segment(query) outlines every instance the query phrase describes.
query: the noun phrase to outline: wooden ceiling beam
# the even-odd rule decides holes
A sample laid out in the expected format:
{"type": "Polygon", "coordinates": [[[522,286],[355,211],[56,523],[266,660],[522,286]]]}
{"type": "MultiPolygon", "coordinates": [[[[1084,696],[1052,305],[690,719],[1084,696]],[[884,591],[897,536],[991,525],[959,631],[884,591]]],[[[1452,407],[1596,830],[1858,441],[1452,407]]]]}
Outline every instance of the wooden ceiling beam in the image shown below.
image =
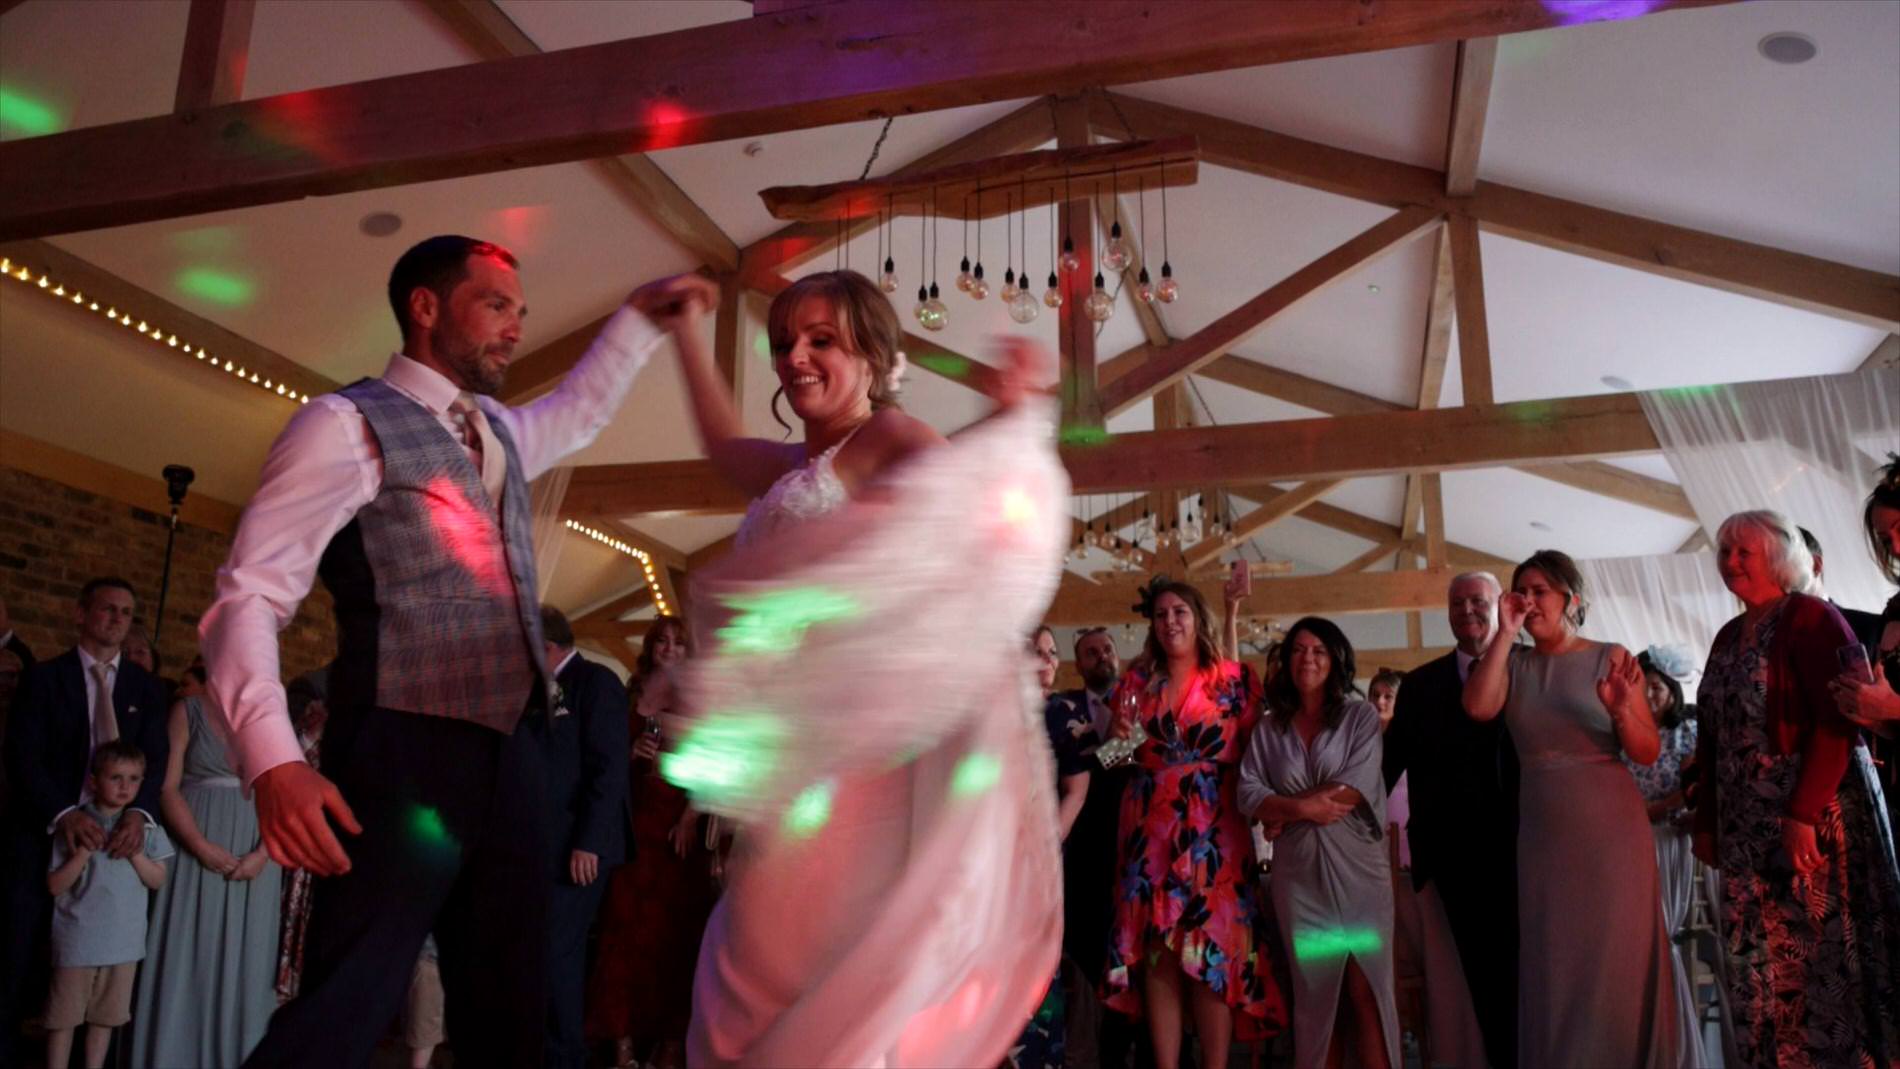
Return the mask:
{"type": "Polygon", "coordinates": [[[1451,217],[1448,224],[1454,279],[1455,324],[1458,337],[1463,401],[1467,405],[1490,405],[1494,399],[1492,371],[1478,229],[1476,222],[1468,216],[1451,217]]]}
{"type": "Polygon", "coordinates": [[[255,0],[191,0],[174,104],[176,112],[187,113],[236,102],[241,99],[255,8],[255,0]]]}
{"type": "Polygon", "coordinates": [[[1426,567],[1434,569],[1446,567],[1447,551],[1441,481],[1443,476],[1437,472],[1430,472],[1415,477],[1421,488],[1424,533],[1426,549],[1425,553],[1426,567]]]}
{"type": "MultiPolygon", "coordinates": [[[[1448,570],[1414,571],[1271,577],[1255,580],[1253,594],[1242,612],[1248,618],[1356,614],[1443,607],[1452,573],[1448,570]]],[[[1074,575],[1065,575],[1044,620],[1052,626],[1084,626],[1133,621],[1143,576],[1095,584],[1074,575]]],[[[1217,578],[1189,581],[1217,605],[1220,601],[1223,582],[1217,578]]]]}
{"type": "MultiPolygon", "coordinates": [[[[696,257],[721,272],[735,271],[740,263],[738,246],[654,161],[641,152],[604,157],[590,161],[592,167],[629,205],[696,257]]],[[[544,54],[542,49],[492,0],[423,0],[424,5],[474,52],[489,61],[544,54]]]]}
{"type": "Polygon", "coordinates": [[[1333,570],[1333,574],[1342,574],[1360,572],[1397,551],[1404,545],[1404,540],[1395,538],[1380,542],[1345,564],[1333,570]]]}
{"type": "Polygon", "coordinates": [[[653,604],[652,590],[642,580],[637,586],[623,594],[614,597],[596,608],[573,618],[570,622],[573,627],[578,629],[600,623],[617,622],[627,613],[641,609],[653,604]]]}
{"type": "Polygon", "coordinates": [[[1446,173],[1300,139],[1209,114],[1114,93],[1114,101],[1146,137],[1191,133],[1200,139],[1203,162],[1393,207],[1422,206],[1475,218],[1484,230],[1598,260],[1900,333],[1900,277],[1481,180],[1468,198],[1445,194],[1446,173]]]}
{"type": "MultiPolygon", "coordinates": [[[[1044,0],[1033,19],[999,18],[984,4],[890,4],[877,0],[844,0],[780,15],[728,21],[655,35],[241,101],[191,115],[141,119],[0,143],[0,240],[106,227],[331,194],[717,141],[1124,83],[1554,27],[1571,16],[1536,0],[1457,0],[1369,6],[1352,0],[1268,4],[1228,0],[1169,6],[1163,19],[1149,3],[1114,0],[1044,0]]],[[[1698,6],[1703,0],[1656,0],[1654,8],[1698,6]]]]}
{"type": "Polygon", "coordinates": [[[1468,196],[1475,187],[1499,39],[1492,37],[1460,41],[1458,45],[1449,133],[1447,139],[1446,192],[1453,196],[1468,196]]]}
{"type": "Polygon", "coordinates": [[[1434,225],[1439,217],[1433,209],[1413,207],[1398,212],[1309,263],[1203,329],[1162,349],[1149,352],[1141,361],[1102,390],[1102,409],[1105,416],[1115,415],[1218,358],[1286,312],[1354,270],[1382,256],[1434,225]]]}
{"type": "MultiPolygon", "coordinates": [[[[1103,443],[1059,447],[1076,493],[1137,493],[1220,484],[1240,493],[1240,485],[1510,465],[1525,462],[1650,452],[1659,448],[1636,393],[1625,393],[1507,403],[1481,409],[1468,407],[1115,434],[1103,443]]],[[[746,497],[720,479],[707,460],[578,466],[569,485],[566,511],[576,516],[625,516],[651,512],[732,513],[744,509],[746,497]]]]}

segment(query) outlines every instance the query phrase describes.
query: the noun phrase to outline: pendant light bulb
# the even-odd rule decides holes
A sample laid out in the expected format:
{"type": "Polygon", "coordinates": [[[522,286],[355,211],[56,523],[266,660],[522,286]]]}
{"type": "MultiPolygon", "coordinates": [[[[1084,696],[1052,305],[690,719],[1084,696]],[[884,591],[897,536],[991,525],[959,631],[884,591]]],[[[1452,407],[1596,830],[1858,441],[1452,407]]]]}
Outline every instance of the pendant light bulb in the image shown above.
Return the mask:
{"type": "Polygon", "coordinates": [[[973,299],[982,300],[989,294],[990,289],[984,278],[984,273],[982,264],[979,260],[974,267],[972,284],[968,292],[973,299]]]}
{"type": "Polygon", "coordinates": [[[1016,282],[1016,276],[1013,267],[1006,268],[1005,283],[999,293],[999,299],[1006,303],[1012,302],[1019,291],[1016,282]]]}
{"type": "Polygon", "coordinates": [[[1064,236],[1062,251],[1059,262],[1062,270],[1067,271],[1073,271],[1079,268],[1080,260],[1075,251],[1072,237],[1064,236]]]}
{"type": "Polygon", "coordinates": [[[1047,280],[1047,285],[1042,297],[1043,304],[1047,307],[1053,309],[1059,308],[1063,302],[1058,276],[1052,271],[1047,280]]]}
{"type": "Polygon", "coordinates": [[[895,293],[898,287],[898,279],[893,258],[887,257],[884,262],[882,274],[880,280],[880,288],[887,293],[895,293]]]}
{"type": "Polygon", "coordinates": [[[1093,280],[1094,286],[1092,291],[1085,300],[1084,307],[1085,313],[1090,320],[1096,322],[1104,322],[1111,318],[1114,310],[1113,298],[1105,291],[1105,280],[1101,273],[1097,272],[1093,280]]]}
{"type": "Polygon", "coordinates": [[[960,291],[968,293],[974,280],[971,271],[971,263],[967,256],[961,260],[959,273],[955,281],[956,288],[960,291]]]}
{"type": "Polygon", "coordinates": [[[1109,240],[1102,251],[1101,262],[1103,268],[1111,272],[1120,272],[1132,262],[1133,257],[1132,250],[1123,237],[1120,224],[1118,220],[1111,225],[1109,240]]]}
{"type": "Polygon", "coordinates": [[[1136,295],[1139,300],[1152,304],[1157,297],[1147,269],[1144,265],[1139,271],[1136,295]]]}
{"type": "Polygon", "coordinates": [[[917,295],[917,302],[913,309],[913,315],[921,325],[927,319],[927,310],[926,306],[929,298],[927,287],[920,286],[917,295]]]}
{"type": "Polygon", "coordinates": [[[936,284],[932,283],[927,292],[927,299],[920,305],[919,318],[920,324],[927,330],[934,332],[943,330],[947,322],[947,308],[940,298],[936,284]]]}
{"type": "Polygon", "coordinates": [[[1156,299],[1163,303],[1172,303],[1179,297],[1179,285],[1173,278],[1171,264],[1164,261],[1161,270],[1161,278],[1155,289],[1156,299]]]}
{"type": "Polygon", "coordinates": [[[1039,316],[1042,307],[1029,287],[1025,286],[1020,288],[1008,303],[1008,310],[1012,319],[1019,324],[1029,324],[1039,316]]]}

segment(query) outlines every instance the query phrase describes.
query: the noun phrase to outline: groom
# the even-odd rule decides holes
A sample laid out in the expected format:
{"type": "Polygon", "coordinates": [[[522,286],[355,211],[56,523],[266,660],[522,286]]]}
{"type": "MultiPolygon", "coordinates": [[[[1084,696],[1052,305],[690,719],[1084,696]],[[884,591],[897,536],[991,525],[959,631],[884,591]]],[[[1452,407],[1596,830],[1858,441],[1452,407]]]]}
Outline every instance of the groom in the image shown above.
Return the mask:
{"type": "Polygon", "coordinates": [[[494,400],[519,340],[526,309],[515,257],[497,244],[444,235],[413,246],[394,266],[387,291],[404,343],[381,377],[359,381],[300,409],[272,447],[201,628],[212,693],[245,786],[254,791],[262,834],[273,859],[318,873],[301,994],[278,1012],[247,1064],[255,1066],[362,1066],[398,1009],[425,935],[437,935],[450,1039],[459,1065],[539,1066],[545,1043],[547,881],[544,874],[543,773],[518,723],[548,713],[549,682],[542,656],[527,483],[594,438],[609,421],[661,336],[648,318],[692,300],[716,304],[716,286],[692,275],[654,282],[635,292],[557,389],[530,405],[512,409],[494,400]],[[275,638],[319,575],[334,597],[338,632],[320,774],[306,763],[286,709],[275,638]],[[349,833],[347,852],[332,825],[349,833]]]}

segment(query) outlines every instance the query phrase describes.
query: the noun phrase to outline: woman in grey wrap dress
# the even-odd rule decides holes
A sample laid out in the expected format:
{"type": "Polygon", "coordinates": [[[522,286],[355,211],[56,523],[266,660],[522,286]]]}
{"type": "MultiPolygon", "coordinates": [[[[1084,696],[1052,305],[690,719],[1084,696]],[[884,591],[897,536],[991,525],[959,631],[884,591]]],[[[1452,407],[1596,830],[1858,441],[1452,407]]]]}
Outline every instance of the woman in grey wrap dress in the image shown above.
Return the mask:
{"type": "Polygon", "coordinates": [[[1637,659],[1621,647],[1580,638],[1584,609],[1582,577],[1568,555],[1543,549],[1517,567],[1511,593],[1500,600],[1500,631],[1467,679],[1463,700],[1468,714],[1483,721],[1504,714],[1521,766],[1518,881],[1520,906],[1519,1065],[1543,1068],[1616,1066],[1625,1069],[1662,1069],[1680,1064],[1670,945],[1662,914],[1655,851],[1642,796],[1618,753],[1643,766],[1655,761],[1661,748],[1637,659]],[[1519,631],[1528,631],[1535,646],[1512,650],[1519,631]]]}
{"type": "Polygon", "coordinates": [[[1267,694],[1269,715],[1257,725],[1241,767],[1238,795],[1241,811],[1279,831],[1269,885],[1292,978],[1296,1068],[1314,1069],[1328,1064],[1329,1046],[1354,1049],[1352,1065],[1399,1066],[1392,946],[1394,910],[1388,853],[1380,723],[1376,707],[1350,693],[1355,673],[1352,647],[1331,621],[1308,617],[1294,624],[1279,650],[1280,665],[1267,694]]]}

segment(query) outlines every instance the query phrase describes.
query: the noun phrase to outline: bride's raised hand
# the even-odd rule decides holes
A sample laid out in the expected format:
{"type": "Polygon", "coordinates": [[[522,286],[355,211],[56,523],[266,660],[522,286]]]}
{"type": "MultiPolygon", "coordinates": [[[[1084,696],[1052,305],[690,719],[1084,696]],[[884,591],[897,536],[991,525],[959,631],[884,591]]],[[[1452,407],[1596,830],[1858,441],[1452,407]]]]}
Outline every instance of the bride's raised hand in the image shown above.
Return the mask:
{"type": "Polygon", "coordinates": [[[1044,346],[1024,338],[1006,335],[994,338],[992,342],[993,351],[998,359],[994,374],[982,378],[978,383],[980,389],[995,402],[999,409],[1010,409],[1029,394],[1042,392],[1044,384],[1055,375],[1055,358],[1044,346]]]}
{"type": "Polygon", "coordinates": [[[631,293],[625,303],[642,313],[658,327],[673,333],[680,333],[696,326],[700,318],[716,309],[719,302],[719,288],[713,281],[695,273],[685,273],[648,282],[631,293]]]}

